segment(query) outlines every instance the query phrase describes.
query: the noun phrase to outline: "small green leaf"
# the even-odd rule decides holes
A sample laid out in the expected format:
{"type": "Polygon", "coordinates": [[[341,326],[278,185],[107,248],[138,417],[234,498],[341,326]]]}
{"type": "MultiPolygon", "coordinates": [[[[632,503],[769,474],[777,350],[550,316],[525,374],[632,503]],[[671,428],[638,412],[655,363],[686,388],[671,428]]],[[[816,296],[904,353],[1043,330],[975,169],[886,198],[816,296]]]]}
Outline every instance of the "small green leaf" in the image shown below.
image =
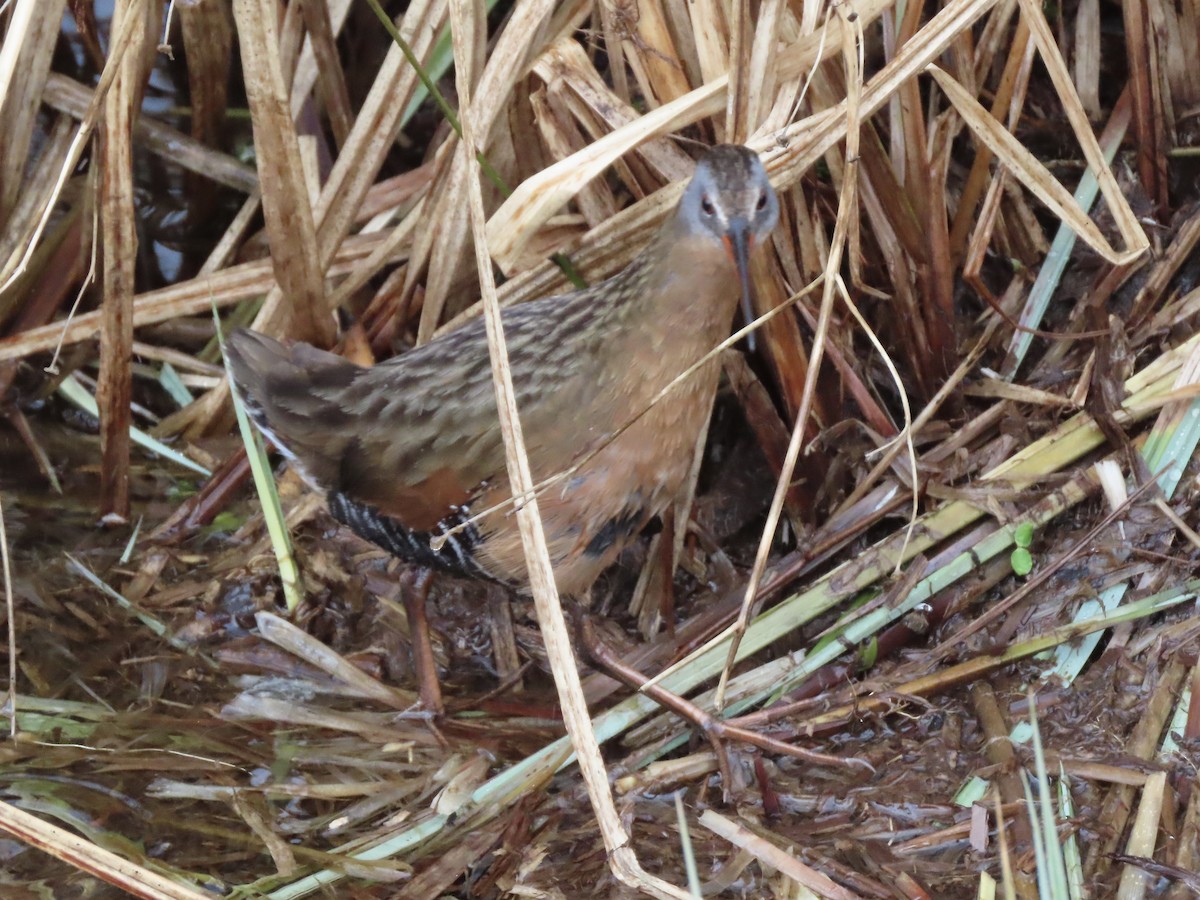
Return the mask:
{"type": "Polygon", "coordinates": [[[1026,522],[1017,527],[1014,535],[1014,539],[1017,546],[1021,548],[1026,548],[1031,547],[1034,529],[1031,523],[1026,522]]]}
{"type": "Polygon", "coordinates": [[[869,641],[864,644],[860,647],[859,654],[860,665],[864,669],[870,669],[876,664],[878,653],[878,639],[872,635],[869,641]]]}
{"type": "Polygon", "coordinates": [[[227,510],[216,515],[211,522],[203,531],[207,535],[226,533],[232,533],[243,525],[246,517],[227,510]]]}
{"type": "MultiPolygon", "coordinates": [[[[809,653],[814,654],[821,652],[827,647],[836,641],[841,639],[847,624],[843,623],[822,637],[809,653]]],[[[878,596],[879,590],[863,590],[846,606],[848,611],[857,609],[865,605],[878,596]]]]}
{"type": "Polygon", "coordinates": [[[1033,565],[1033,558],[1029,551],[1023,547],[1019,547],[1011,552],[1010,563],[1015,574],[1023,577],[1031,572],[1033,565]]]}
{"type": "Polygon", "coordinates": [[[167,485],[165,490],[167,498],[172,501],[178,503],[196,494],[198,490],[197,483],[185,478],[180,478],[167,485]]]}

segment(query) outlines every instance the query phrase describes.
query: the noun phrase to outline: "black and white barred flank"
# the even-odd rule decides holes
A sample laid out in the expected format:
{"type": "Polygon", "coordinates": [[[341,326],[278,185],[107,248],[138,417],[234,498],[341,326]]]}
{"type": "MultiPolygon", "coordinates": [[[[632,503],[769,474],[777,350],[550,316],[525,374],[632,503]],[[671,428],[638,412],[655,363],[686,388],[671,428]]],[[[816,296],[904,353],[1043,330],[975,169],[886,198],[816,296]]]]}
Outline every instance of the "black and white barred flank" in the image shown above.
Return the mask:
{"type": "Polygon", "coordinates": [[[332,515],[360,536],[401,559],[422,566],[439,569],[455,575],[482,579],[511,587],[480,565],[475,552],[482,539],[477,526],[469,521],[470,513],[466,507],[455,507],[451,513],[438,522],[439,534],[408,529],[395,519],[382,513],[371,505],[357,501],[343,493],[331,492],[327,495],[328,507],[332,515]],[[443,541],[436,551],[431,543],[436,539],[443,541]]]}

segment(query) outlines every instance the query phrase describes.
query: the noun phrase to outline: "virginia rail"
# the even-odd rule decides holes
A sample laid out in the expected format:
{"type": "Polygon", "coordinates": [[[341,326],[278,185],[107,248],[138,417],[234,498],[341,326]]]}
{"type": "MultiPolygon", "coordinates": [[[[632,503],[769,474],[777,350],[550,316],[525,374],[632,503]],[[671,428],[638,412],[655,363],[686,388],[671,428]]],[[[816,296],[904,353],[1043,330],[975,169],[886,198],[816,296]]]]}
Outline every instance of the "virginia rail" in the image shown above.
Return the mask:
{"type": "MultiPolygon", "coordinates": [[[[721,145],[706,151],[674,212],[649,244],[622,272],[594,287],[512,306],[502,313],[516,395],[535,483],[578,466],[538,496],[557,587],[564,594],[580,596],[650,521],[672,504],[690,469],[692,450],[707,414],[720,364],[711,360],[651,407],[658,393],[727,336],[739,294],[749,311],[749,256],[778,222],[778,201],[756,154],[743,146],[721,145]]],[[[479,317],[448,334],[369,369],[305,344],[288,345],[244,329],[230,335],[225,349],[235,389],[253,420],[325,498],[333,515],[361,536],[407,561],[521,589],[527,586],[523,552],[510,497],[483,320],[479,317]],[[449,533],[435,550],[430,540],[449,533]]]]}

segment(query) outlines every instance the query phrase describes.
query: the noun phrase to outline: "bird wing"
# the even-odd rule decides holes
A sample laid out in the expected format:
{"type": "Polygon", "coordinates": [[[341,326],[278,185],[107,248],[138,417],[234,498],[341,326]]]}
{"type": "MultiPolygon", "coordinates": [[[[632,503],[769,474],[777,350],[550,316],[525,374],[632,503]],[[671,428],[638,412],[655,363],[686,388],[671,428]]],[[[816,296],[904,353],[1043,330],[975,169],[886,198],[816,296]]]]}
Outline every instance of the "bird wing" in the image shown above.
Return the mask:
{"type": "MultiPolygon", "coordinates": [[[[484,323],[477,319],[442,337],[363,372],[341,395],[341,403],[353,425],[353,438],[344,449],[339,476],[340,489],[368,502],[412,528],[430,530],[456,508],[470,505],[485,492],[489,500],[507,497],[507,474],[484,323]]],[[[588,368],[593,339],[580,320],[592,304],[592,290],[520,304],[503,312],[510,366],[529,456],[536,476],[567,463],[587,438],[588,411],[598,384],[580,373],[588,368]]]]}
{"type": "MultiPolygon", "coordinates": [[[[491,498],[506,490],[507,476],[484,325],[479,318],[440,338],[368,369],[305,344],[287,345],[250,331],[236,331],[228,341],[227,353],[237,389],[258,425],[298,464],[308,480],[325,493],[336,492],[367,504],[411,529],[429,532],[454,509],[466,506],[486,490],[491,498]]],[[[570,460],[576,440],[585,443],[589,396],[598,386],[579,373],[588,366],[588,333],[581,321],[593,301],[591,290],[535,301],[505,310],[504,320],[512,372],[529,453],[535,472],[570,460]]]]}

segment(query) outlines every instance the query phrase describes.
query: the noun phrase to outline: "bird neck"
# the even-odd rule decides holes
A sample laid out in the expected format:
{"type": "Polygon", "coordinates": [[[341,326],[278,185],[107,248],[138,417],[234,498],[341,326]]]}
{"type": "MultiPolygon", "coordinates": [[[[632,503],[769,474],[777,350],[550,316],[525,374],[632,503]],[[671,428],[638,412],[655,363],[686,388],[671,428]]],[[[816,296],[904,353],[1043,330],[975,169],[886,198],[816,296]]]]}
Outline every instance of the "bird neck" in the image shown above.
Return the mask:
{"type": "Polygon", "coordinates": [[[728,253],[709,237],[696,233],[673,217],[663,228],[645,252],[647,256],[646,287],[637,301],[643,306],[643,315],[656,323],[655,329],[669,342],[698,341],[706,351],[728,335],[741,290],[736,268],[728,253]]]}

